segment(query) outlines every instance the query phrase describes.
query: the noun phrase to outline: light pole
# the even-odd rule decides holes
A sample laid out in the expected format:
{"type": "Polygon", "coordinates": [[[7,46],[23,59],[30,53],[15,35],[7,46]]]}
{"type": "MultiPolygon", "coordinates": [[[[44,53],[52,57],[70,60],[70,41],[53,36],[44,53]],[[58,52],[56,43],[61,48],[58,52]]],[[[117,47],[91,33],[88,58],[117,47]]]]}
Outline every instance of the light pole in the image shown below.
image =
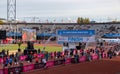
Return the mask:
{"type": "MultiPolygon", "coordinates": [[[[13,23],[16,25],[16,0],[7,0],[7,24],[8,22],[10,26],[10,28],[13,23]]],[[[13,29],[14,31],[14,39],[15,37],[15,29],[13,29]]]]}

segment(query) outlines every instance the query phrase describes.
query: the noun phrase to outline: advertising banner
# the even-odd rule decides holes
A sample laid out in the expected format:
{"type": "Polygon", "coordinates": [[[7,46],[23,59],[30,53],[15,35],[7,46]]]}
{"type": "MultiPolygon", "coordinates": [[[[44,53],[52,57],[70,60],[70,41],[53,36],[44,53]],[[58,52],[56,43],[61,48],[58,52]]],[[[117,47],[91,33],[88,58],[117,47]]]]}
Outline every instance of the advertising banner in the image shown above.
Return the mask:
{"type": "Polygon", "coordinates": [[[53,67],[54,65],[54,61],[48,61],[46,65],[48,67],[53,67]]]}
{"type": "Polygon", "coordinates": [[[28,57],[26,56],[20,56],[20,60],[22,61],[26,59],[28,57]]]}
{"type": "Polygon", "coordinates": [[[8,69],[6,68],[2,69],[0,69],[0,74],[8,74],[8,69]]]}
{"type": "Polygon", "coordinates": [[[69,59],[66,59],[65,64],[70,64],[71,62],[71,58],[67,58],[69,59]]]}
{"type": "Polygon", "coordinates": [[[82,56],[79,58],[79,62],[85,62],[87,58],[85,57],[87,56],[82,56]]]}
{"type": "Polygon", "coordinates": [[[4,62],[3,61],[3,58],[0,58],[0,63],[4,62]]]}
{"type": "Polygon", "coordinates": [[[92,60],[97,60],[98,59],[98,55],[94,54],[92,56],[92,60]]]}
{"type": "Polygon", "coordinates": [[[8,68],[8,74],[20,74],[22,71],[22,67],[11,67],[13,68],[8,68]]]}
{"type": "Polygon", "coordinates": [[[37,54],[38,58],[43,58],[44,56],[44,54],[37,54]]]}
{"type": "Polygon", "coordinates": [[[44,68],[44,64],[43,63],[39,63],[34,65],[34,69],[39,69],[44,68]]]}
{"type": "Polygon", "coordinates": [[[87,41],[92,42],[96,41],[95,40],[95,31],[93,30],[58,30],[57,32],[58,40],[58,44],[61,44],[65,42],[69,42],[67,43],[74,42],[72,43],[77,42],[89,42],[87,41]]]}
{"type": "Polygon", "coordinates": [[[93,30],[58,30],[57,33],[58,35],[63,36],[82,36],[80,37],[85,36],[90,36],[95,35],[95,31],[93,30]]]}
{"type": "Polygon", "coordinates": [[[55,60],[54,62],[54,65],[59,65],[63,64],[63,59],[59,60],[55,60]]]}
{"type": "Polygon", "coordinates": [[[28,72],[26,71],[34,70],[34,64],[29,65],[23,66],[23,72],[28,72]]]}

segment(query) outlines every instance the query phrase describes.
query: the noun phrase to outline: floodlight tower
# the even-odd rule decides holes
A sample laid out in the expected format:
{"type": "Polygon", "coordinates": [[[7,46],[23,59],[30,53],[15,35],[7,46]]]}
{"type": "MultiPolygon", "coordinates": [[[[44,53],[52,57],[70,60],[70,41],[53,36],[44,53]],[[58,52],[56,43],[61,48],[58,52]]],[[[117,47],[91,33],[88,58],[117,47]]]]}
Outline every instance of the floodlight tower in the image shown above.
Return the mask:
{"type": "Polygon", "coordinates": [[[16,0],[7,0],[7,21],[8,23],[13,22],[15,23],[16,19],[16,0]]]}
{"type": "MultiPolygon", "coordinates": [[[[15,33],[17,30],[16,19],[16,0],[7,0],[7,23],[9,23],[10,27],[11,30],[12,28],[15,33]],[[12,23],[15,23],[14,28],[12,24],[12,23]]],[[[15,34],[14,35],[14,40],[15,38],[15,34]]]]}

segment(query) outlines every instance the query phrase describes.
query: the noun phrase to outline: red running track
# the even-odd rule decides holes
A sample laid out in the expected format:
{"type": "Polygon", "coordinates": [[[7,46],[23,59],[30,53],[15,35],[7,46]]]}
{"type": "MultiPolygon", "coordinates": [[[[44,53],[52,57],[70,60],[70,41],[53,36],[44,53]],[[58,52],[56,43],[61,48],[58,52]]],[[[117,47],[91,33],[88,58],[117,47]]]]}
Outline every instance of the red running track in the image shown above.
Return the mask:
{"type": "Polygon", "coordinates": [[[76,64],[71,64],[63,66],[64,65],[58,66],[56,66],[51,68],[40,70],[36,70],[25,73],[23,74],[120,74],[120,56],[116,56],[118,57],[115,57],[112,59],[97,60],[95,61],[87,62],[76,64]]]}

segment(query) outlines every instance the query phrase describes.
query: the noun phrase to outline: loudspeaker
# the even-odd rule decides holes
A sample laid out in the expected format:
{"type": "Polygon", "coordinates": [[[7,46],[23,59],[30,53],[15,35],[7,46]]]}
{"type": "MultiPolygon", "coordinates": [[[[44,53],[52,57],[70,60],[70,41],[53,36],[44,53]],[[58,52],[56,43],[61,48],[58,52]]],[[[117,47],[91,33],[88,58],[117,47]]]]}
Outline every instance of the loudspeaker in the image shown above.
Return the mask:
{"type": "Polygon", "coordinates": [[[27,49],[29,50],[33,50],[34,48],[34,43],[30,41],[28,41],[27,44],[27,49]]]}
{"type": "Polygon", "coordinates": [[[6,39],[6,30],[0,30],[0,39],[6,39]]]}
{"type": "Polygon", "coordinates": [[[81,49],[81,46],[76,46],[76,49],[79,50],[81,49]]]}

